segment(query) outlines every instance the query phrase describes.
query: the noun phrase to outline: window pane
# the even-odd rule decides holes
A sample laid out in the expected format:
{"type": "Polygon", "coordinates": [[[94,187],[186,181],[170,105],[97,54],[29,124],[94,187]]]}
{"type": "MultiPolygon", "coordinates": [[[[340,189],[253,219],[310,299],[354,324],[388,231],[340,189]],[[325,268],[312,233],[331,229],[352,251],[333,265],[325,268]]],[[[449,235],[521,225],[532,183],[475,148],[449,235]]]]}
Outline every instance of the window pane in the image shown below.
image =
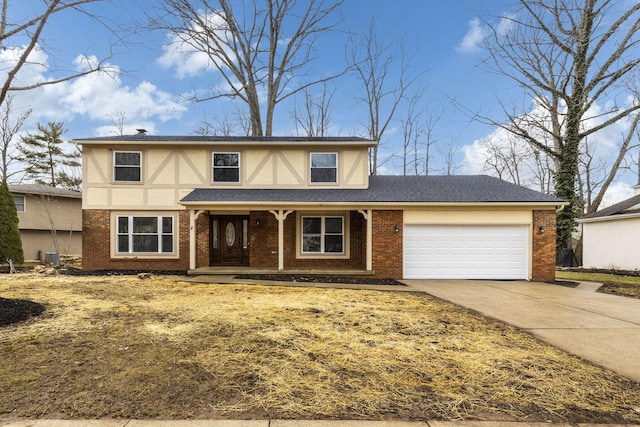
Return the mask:
{"type": "Polygon", "coordinates": [[[115,170],[115,178],[114,176],[115,181],[126,181],[139,182],[141,179],[140,167],[116,167],[115,170]]]}
{"type": "Polygon", "coordinates": [[[213,180],[216,182],[239,182],[239,168],[214,168],[214,172],[213,170],[214,175],[213,180]]]}
{"type": "Polygon", "coordinates": [[[169,253],[173,252],[173,236],[171,235],[164,235],[162,238],[162,252],[165,253],[169,253]]]}
{"type": "Polygon", "coordinates": [[[25,197],[23,196],[13,196],[15,205],[18,212],[24,212],[25,210],[25,197]]]}
{"type": "Polygon", "coordinates": [[[124,234],[128,233],[128,217],[118,217],[118,233],[122,233],[124,234]]]}
{"type": "Polygon", "coordinates": [[[218,222],[215,218],[212,222],[212,245],[214,249],[218,249],[218,222]]]}
{"type": "Polygon", "coordinates": [[[158,235],[133,235],[133,252],[158,252],[158,235]]]}
{"type": "Polygon", "coordinates": [[[303,239],[303,252],[314,252],[319,253],[321,250],[321,243],[320,236],[304,236],[303,239]]]}
{"type": "Polygon", "coordinates": [[[304,217],[303,220],[303,234],[321,234],[321,217],[304,217]]]}
{"type": "Polygon", "coordinates": [[[325,243],[325,253],[339,253],[343,252],[343,235],[326,235],[324,239],[325,243]]]}
{"type": "Polygon", "coordinates": [[[336,153],[331,154],[319,153],[317,154],[311,154],[311,167],[313,168],[317,167],[326,168],[336,168],[336,153]]]}
{"type": "Polygon", "coordinates": [[[119,235],[117,239],[118,243],[118,252],[122,252],[125,253],[129,252],[129,246],[128,239],[129,239],[128,235],[119,235]]]}
{"type": "Polygon", "coordinates": [[[162,220],[162,233],[169,234],[173,233],[173,228],[172,224],[173,222],[173,218],[171,217],[163,217],[162,220]]]}
{"type": "Polygon", "coordinates": [[[231,166],[238,167],[238,153],[214,153],[214,166],[231,166]]]}
{"type": "Polygon", "coordinates": [[[340,234],[342,234],[342,218],[338,217],[333,217],[335,218],[325,218],[325,233],[340,234]]]}
{"type": "Polygon", "coordinates": [[[311,168],[311,182],[337,182],[336,173],[336,169],[322,168],[311,168]]]}
{"type": "Polygon", "coordinates": [[[115,165],[118,166],[126,165],[135,166],[140,166],[140,153],[134,152],[115,152],[115,165]]]}
{"type": "Polygon", "coordinates": [[[158,222],[156,217],[133,217],[133,233],[137,234],[140,233],[157,233],[158,222]]]}

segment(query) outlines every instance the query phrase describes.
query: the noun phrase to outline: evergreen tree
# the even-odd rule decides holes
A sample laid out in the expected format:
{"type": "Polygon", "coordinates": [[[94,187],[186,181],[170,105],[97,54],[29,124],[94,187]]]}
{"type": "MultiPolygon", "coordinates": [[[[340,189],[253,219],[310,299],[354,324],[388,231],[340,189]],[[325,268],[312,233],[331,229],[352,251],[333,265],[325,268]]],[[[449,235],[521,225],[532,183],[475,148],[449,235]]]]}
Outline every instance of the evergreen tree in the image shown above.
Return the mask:
{"type": "Polygon", "coordinates": [[[72,176],[65,168],[77,168],[80,164],[78,160],[80,156],[76,153],[66,153],[62,146],[64,142],[62,136],[65,132],[62,122],[49,122],[46,126],[38,124],[39,134],[23,136],[21,139],[19,160],[25,164],[25,180],[56,187],[60,184],[63,188],[78,189],[80,185],[79,179],[72,176]]]}
{"type": "Polygon", "coordinates": [[[4,263],[11,259],[15,264],[20,264],[24,262],[24,257],[20,233],[19,231],[17,211],[13,197],[9,191],[6,181],[1,181],[0,187],[0,263],[4,263]]]}

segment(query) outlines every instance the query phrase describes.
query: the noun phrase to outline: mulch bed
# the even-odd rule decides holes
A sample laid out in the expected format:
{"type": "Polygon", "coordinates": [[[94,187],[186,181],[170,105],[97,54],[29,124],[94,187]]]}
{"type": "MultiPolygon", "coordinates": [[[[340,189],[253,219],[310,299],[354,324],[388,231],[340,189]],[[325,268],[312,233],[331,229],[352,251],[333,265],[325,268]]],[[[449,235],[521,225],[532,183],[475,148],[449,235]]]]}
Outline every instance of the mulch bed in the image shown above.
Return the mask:
{"type": "Polygon", "coordinates": [[[604,283],[598,290],[598,292],[610,294],[627,297],[633,298],[640,299],[640,286],[636,285],[625,284],[611,283],[604,283]]]}
{"type": "Polygon", "coordinates": [[[41,304],[32,301],[16,299],[8,299],[0,297],[0,327],[7,326],[16,323],[21,322],[40,315],[45,311],[45,306],[41,304]]]}
{"type": "Polygon", "coordinates": [[[378,279],[343,276],[320,276],[312,275],[276,274],[272,275],[264,274],[259,275],[246,274],[234,276],[237,279],[257,280],[274,281],[297,282],[308,283],[328,283],[351,284],[379,285],[392,286],[406,286],[406,285],[393,279],[388,278],[378,279]]]}

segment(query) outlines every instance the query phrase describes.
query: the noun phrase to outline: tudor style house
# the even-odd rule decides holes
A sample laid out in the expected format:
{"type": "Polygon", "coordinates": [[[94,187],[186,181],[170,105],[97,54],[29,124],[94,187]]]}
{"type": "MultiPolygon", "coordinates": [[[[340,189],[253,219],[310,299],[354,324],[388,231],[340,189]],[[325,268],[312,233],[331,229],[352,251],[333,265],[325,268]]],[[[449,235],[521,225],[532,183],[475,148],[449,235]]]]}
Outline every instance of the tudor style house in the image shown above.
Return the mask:
{"type": "Polygon", "coordinates": [[[60,256],[79,256],[82,251],[82,196],[80,192],[39,184],[9,184],[9,190],[12,195],[16,206],[19,222],[19,227],[25,261],[46,261],[47,253],[56,253],[60,256]]]}
{"type": "Polygon", "coordinates": [[[83,263],[86,270],[134,269],[139,270],[219,271],[328,272],[374,277],[407,278],[513,279],[552,280],[555,275],[555,210],[563,204],[562,200],[486,176],[368,176],[368,150],[378,142],[360,138],[150,136],[141,131],[138,135],[77,139],[83,147],[83,263]]]}

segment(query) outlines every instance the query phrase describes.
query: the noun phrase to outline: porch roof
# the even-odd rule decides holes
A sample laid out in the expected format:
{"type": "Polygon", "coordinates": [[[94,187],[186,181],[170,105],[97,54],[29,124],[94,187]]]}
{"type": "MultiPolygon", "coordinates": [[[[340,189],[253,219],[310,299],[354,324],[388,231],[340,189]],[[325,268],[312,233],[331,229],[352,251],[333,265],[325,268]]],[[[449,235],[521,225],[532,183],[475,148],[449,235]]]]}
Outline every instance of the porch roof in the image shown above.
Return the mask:
{"type": "Polygon", "coordinates": [[[259,189],[233,188],[202,188],[196,189],[182,199],[180,204],[187,205],[239,203],[304,203],[364,203],[368,204],[401,203],[460,203],[531,204],[562,205],[566,203],[560,199],[492,177],[481,175],[461,176],[369,176],[369,189],[328,189],[324,188],[310,189],[259,189]]]}

